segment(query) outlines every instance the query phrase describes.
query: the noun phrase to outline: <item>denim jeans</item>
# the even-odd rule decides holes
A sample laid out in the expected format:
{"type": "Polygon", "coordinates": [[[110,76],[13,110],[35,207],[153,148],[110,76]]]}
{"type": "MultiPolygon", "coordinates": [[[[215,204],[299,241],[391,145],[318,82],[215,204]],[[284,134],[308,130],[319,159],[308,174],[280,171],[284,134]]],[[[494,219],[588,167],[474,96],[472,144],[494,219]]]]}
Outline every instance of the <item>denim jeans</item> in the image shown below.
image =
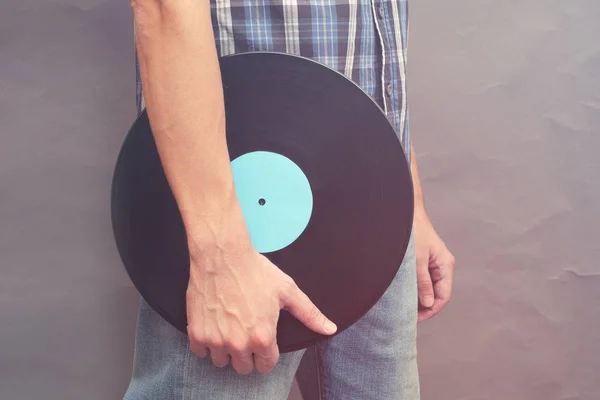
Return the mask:
{"type": "MultiPolygon", "coordinates": [[[[388,289],[375,306],[362,318],[346,330],[331,338],[316,345],[314,351],[317,375],[319,396],[321,400],[418,400],[420,395],[416,356],[417,293],[414,243],[412,238],[405,257],[397,275],[388,289]]],[[[239,375],[229,366],[222,369],[213,366],[209,358],[198,358],[190,351],[187,337],[167,323],[142,300],[138,320],[136,336],[133,375],[123,400],[283,400],[287,399],[293,380],[305,350],[282,354],[277,365],[270,373],[262,375],[256,371],[248,375],[239,375]]]]}

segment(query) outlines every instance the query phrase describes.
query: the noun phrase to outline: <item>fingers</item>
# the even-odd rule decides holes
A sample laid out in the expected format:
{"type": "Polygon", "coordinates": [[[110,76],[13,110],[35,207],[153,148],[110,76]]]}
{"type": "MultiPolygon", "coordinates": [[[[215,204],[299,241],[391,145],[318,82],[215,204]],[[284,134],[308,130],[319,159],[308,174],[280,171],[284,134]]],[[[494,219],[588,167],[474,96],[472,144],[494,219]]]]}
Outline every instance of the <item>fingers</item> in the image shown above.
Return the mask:
{"type": "Polygon", "coordinates": [[[272,371],[272,370],[279,360],[280,355],[278,347],[275,343],[269,348],[263,351],[258,351],[254,353],[254,364],[257,371],[262,374],[266,374],[272,371]]]}
{"type": "Polygon", "coordinates": [[[208,348],[201,339],[200,335],[193,330],[188,326],[187,328],[188,336],[190,344],[190,348],[193,353],[200,358],[207,357],[210,353],[208,348]]]}
{"type": "Polygon", "coordinates": [[[324,315],[312,302],[305,293],[300,290],[298,286],[294,283],[289,286],[285,291],[282,297],[284,309],[288,311],[296,318],[310,329],[318,333],[326,335],[334,334],[337,330],[337,326],[324,315]]]}
{"type": "Polygon", "coordinates": [[[436,300],[444,303],[448,302],[451,296],[452,290],[452,274],[445,272],[443,278],[439,280],[434,283],[434,289],[436,300]]]}
{"type": "Polygon", "coordinates": [[[266,374],[272,370],[279,360],[279,350],[276,341],[276,327],[268,328],[263,326],[262,329],[255,330],[252,340],[252,350],[254,354],[254,360],[256,369],[261,373],[266,374]]]}
{"type": "Polygon", "coordinates": [[[428,320],[436,316],[445,306],[449,302],[449,298],[443,299],[436,297],[434,303],[431,307],[427,308],[421,307],[418,312],[418,323],[423,321],[428,320]]]}
{"type": "Polygon", "coordinates": [[[449,301],[452,292],[453,282],[454,269],[455,265],[455,258],[448,250],[446,259],[444,263],[446,267],[444,273],[444,279],[441,286],[439,290],[440,292],[440,297],[445,299],[449,301]]]}
{"type": "Polygon", "coordinates": [[[206,336],[200,331],[192,329],[188,326],[188,335],[191,351],[199,357],[203,358],[209,356],[213,364],[218,367],[222,368],[228,365],[230,361],[230,357],[225,348],[225,343],[220,339],[216,337],[211,338],[206,336]]]}
{"type": "Polygon", "coordinates": [[[229,364],[230,360],[230,356],[221,343],[207,343],[208,345],[210,355],[213,365],[219,368],[224,368],[229,364]]]}
{"type": "Polygon", "coordinates": [[[191,350],[196,356],[200,358],[204,358],[211,354],[209,350],[207,346],[195,344],[190,343],[191,350]]]}
{"type": "Polygon", "coordinates": [[[417,260],[417,285],[419,301],[422,306],[426,308],[432,307],[435,299],[434,294],[434,289],[429,269],[429,261],[428,257],[425,257],[417,260]]]}
{"type": "Polygon", "coordinates": [[[248,374],[255,368],[261,373],[265,374],[271,371],[279,360],[279,353],[277,348],[275,331],[264,327],[255,328],[255,332],[248,343],[240,343],[228,346],[231,355],[233,368],[240,374],[248,374]]]}
{"type": "Polygon", "coordinates": [[[453,273],[455,262],[454,257],[446,248],[439,257],[435,260],[434,267],[430,269],[430,275],[433,282],[433,287],[435,295],[436,303],[440,303],[441,307],[442,307],[449,302],[451,296],[453,284],[453,273]]]}
{"type": "Polygon", "coordinates": [[[253,358],[251,353],[247,351],[242,351],[237,353],[233,353],[231,356],[231,364],[234,369],[238,374],[245,375],[251,373],[254,369],[254,363],[253,358]]]}
{"type": "Polygon", "coordinates": [[[430,308],[423,308],[419,309],[418,314],[418,318],[417,322],[419,323],[430,319],[435,316],[436,312],[435,313],[434,308],[433,306],[430,308]]]}
{"type": "MultiPolygon", "coordinates": [[[[434,281],[432,286],[435,300],[431,306],[427,307],[421,302],[418,313],[418,323],[432,318],[438,314],[448,303],[451,297],[453,284],[453,272],[455,264],[455,257],[446,249],[442,254],[434,259],[432,267],[428,269],[429,281],[434,281]]],[[[419,286],[419,297],[421,300],[421,286],[419,286]]],[[[418,281],[421,282],[418,269],[418,281]]]]}
{"type": "Polygon", "coordinates": [[[209,356],[213,365],[220,368],[224,368],[231,363],[232,368],[238,373],[244,375],[251,373],[254,369],[263,374],[269,373],[275,366],[279,360],[279,350],[276,341],[275,329],[268,329],[264,326],[256,329],[250,340],[243,340],[243,334],[225,341],[212,338],[206,338],[199,334],[195,334],[193,330],[188,330],[191,351],[200,358],[209,356]]]}
{"type": "Polygon", "coordinates": [[[418,323],[432,318],[437,315],[448,302],[448,300],[437,298],[436,294],[436,298],[432,306],[426,307],[420,306],[418,312],[418,323]]]}

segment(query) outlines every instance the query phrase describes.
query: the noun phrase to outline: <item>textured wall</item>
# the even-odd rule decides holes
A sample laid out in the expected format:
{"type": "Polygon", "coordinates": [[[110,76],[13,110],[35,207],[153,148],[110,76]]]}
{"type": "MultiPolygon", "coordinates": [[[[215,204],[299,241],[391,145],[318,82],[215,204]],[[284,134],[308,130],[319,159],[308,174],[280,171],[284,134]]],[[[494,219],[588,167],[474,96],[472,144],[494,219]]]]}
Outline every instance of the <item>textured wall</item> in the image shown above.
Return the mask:
{"type": "Polygon", "coordinates": [[[0,0],[0,385],[0,399],[13,400],[98,400],[119,399],[127,382],[131,367],[131,341],[135,320],[136,295],[121,268],[112,240],[109,213],[109,191],[112,169],[118,148],[135,112],[131,17],[127,1],[35,0],[0,0]]]}
{"type": "MultiPolygon", "coordinates": [[[[599,195],[600,164],[596,152],[600,144],[600,3],[593,0],[526,0],[510,2],[483,0],[432,1],[412,1],[409,67],[412,130],[431,216],[458,259],[454,300],[440,317],[421,325],[419,343],[424,400],[443,398],[451,400],[596,400],[600,397],[598,329],[600,296],[599,195]]],[[[122,139],[134,116],[134,80],[131,17],[127,0],[1,0],[0,11],[0,399],[119,399],[129,378],[137,296],[120,267],[110,232],[108,195],[113,164],[122,139]]]]}
{"type": "Polygon", "coordinates": [[[456,400],[595,400],[600,398],[600,347],[598,343],[600,323],[600,182],[600,23],[600,3],[594,0],[530,0],[508,1],[475,0],[441,1],[421,0],[412,2],[409,71],[413,134],[431,215],[458,258],[454,299],[441,317],[422,326],[419,343],[424,400],[440,398],[456,400]]]}

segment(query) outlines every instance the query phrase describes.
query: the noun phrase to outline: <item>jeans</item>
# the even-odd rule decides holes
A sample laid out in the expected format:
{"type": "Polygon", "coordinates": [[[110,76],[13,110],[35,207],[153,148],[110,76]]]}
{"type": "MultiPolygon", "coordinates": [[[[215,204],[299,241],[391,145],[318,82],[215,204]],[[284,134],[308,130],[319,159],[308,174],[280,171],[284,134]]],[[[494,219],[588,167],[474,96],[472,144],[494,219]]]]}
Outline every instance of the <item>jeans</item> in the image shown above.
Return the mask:
{"type": "MultiPolygon", "coordinates": [[[[416,279],[416,262],[412,238],[398,273],[388,289],[374,307],[361,319],[341,333],[316,345],[314,350],[320,400],[419,400],[420,394],[416,355],[417,292],[416,279]]],[[[142,300],[139,312],[135,344],[134,364],[132,378],[123,400],[283,400],[287,399],[293,380],[305,350],[281,354],[279,362],[270,373],[263,375],[255,371],[248,375],[239,375],[229,366],[223,369],[213,366],[209,357],[199,359],[190,351],[187,337],[167,323],[142,300]]]]}

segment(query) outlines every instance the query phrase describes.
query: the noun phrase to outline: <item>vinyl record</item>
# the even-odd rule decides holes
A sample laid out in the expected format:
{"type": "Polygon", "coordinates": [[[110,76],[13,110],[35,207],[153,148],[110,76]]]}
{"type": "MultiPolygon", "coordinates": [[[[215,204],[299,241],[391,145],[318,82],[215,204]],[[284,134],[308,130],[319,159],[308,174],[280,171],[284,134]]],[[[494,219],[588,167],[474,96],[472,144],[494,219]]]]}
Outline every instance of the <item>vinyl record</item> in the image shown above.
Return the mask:
{"type": "MultiPolygon", "coordinates": [[[[379,106],[353,82],[334,70],[307,58],[279,53],[251,52],[220,58],[225,100],[227,139],[237,193],[255,247],[292,278],[326,316],[338,325],[338,334],[362,317],[385,292],[399,269],[410,239],[413,214],[413,190],[409,166],[396,132],[379,106]]],[[[123,143],[114,172],[111,200],[113,230],[118,250],[129,277],[143,298],[167,321],[186,334],[185,292],[189,275],[189,257],[182,220],[162,168],[145,110],[136,120],[123,143]]],[[[288,352],[306,347],[326,337],[311,331],[283,310],[276,330],[280,352],[288,352]]]]}

